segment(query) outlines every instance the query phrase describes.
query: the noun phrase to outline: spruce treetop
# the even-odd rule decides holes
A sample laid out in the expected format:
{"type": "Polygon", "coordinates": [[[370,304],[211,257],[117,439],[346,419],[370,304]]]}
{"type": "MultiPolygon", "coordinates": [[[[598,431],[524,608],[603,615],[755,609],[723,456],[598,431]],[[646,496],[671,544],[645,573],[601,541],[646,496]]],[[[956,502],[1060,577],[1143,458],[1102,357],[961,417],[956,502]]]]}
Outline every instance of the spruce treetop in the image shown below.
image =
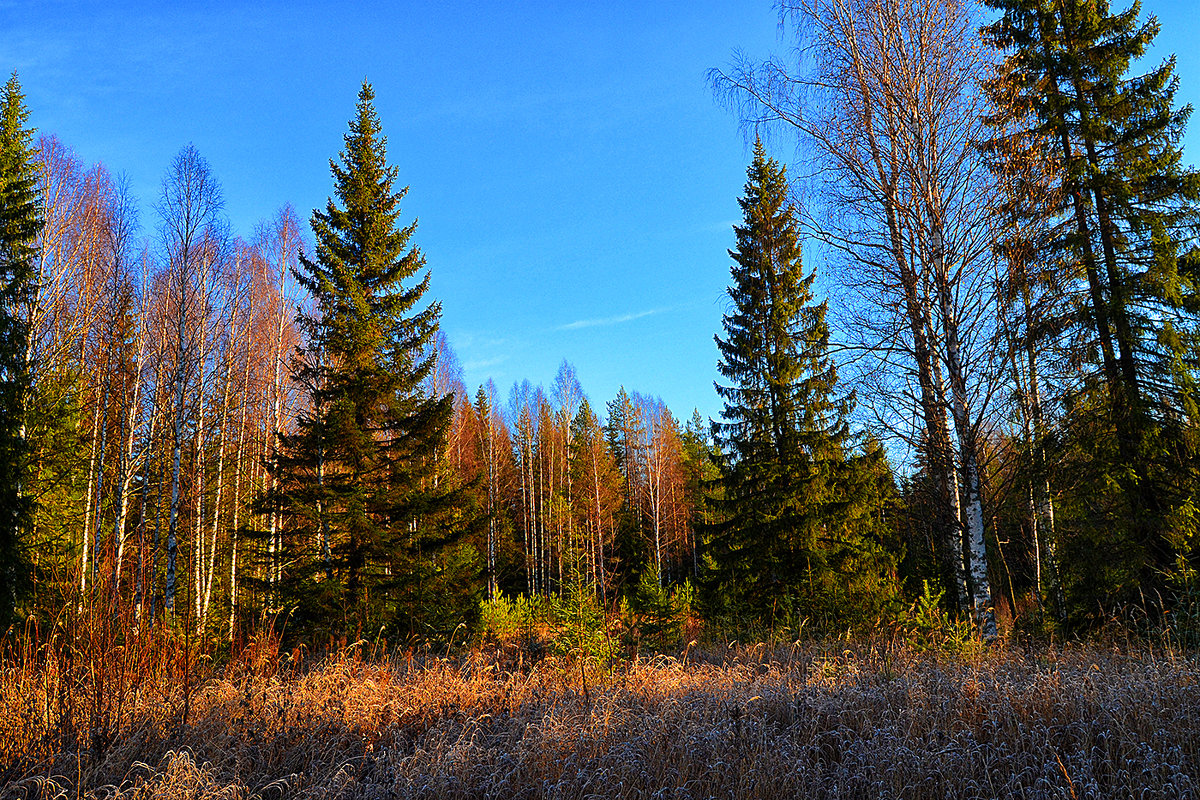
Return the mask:
{"type": "Polygon", "coordinates": [[[828,397],[838,377],[827,351],[826,303],[815,304],[811,288],[814,274],[804,275],[798,225],[790,199],[786,169],[767,156],[761,142],[757,140],[743,195],[739,200],[744,217],[742,224],[734,226],[738,246],[730,251],[732,283],[727,291],[734,307],[723,319],[725,337],[715,337],[722,358],[717,368],[731,384],[716,387],[725,404],[725,422],[713,426],[719,442],[745,456],[765,445],[776,456],[803,446],[803,432],[842,427],[846,406],[828,397]]]}
{"type": "Polygon", "coordinates": [[[34,288],[32,281],[34,243],[42,227],[41,202],[38,186],[37,153],[33,145],[34,130],[26,127],[29,114],[15,71],[4,87],[0,100],[0,191],[3,195],[3,203],[0,209],[0,241],[3,247],[0,257],[0,301],[11,309],[19,305],[34,288]]]}
{"type": "Polygon", "coordinates": [[[0,147],[7,153],[10,149],[29,150],[32,144],[33,130],[25,128],[29,114],[15,71],[6,82],[0,102],[0,147]]]}
{"type": "Polygon", "coordinates": [[[374,107],[374,93],[369,83],[364,83],[359,93],[355,117],[350,123],[339,159],[329,161],[336,188],[324,211],[314,211],[311,222],[316,241],[315,259],[301,258],[304,271],[297,274],[298,281],[316,298],[320,312],[329,327],[325,344],[331,356],[365,365],[385,354],[388,360],[413,360],[416,353],[413,387],[425,378],[433,364],[432,354],[424,352],[440,316],[440,304],[435,302],[407,317],[428,289],[429,273],[406,288],[403,283],[425,268],[425,258],[417,246],[408,246],[418,221],[400,227],[401,202],[409,187],[394,189],[398,168],[387,163],[386,139],[374,107]]]}

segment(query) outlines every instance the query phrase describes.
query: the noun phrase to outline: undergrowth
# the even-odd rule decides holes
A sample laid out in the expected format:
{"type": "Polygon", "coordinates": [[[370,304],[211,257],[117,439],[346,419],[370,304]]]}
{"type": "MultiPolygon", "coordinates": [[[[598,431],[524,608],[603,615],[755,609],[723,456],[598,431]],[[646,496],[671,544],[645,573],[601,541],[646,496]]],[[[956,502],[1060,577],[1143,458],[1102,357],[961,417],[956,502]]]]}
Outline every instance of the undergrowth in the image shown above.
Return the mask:
{"type": "MultiPolygon", "coordinates": [[[[321,657],[281,649],[270,630],[245,642],[219,667],[185,637],[163,632],[131,633],[101,619],[26,634],[4,651],[0,678],[0,796],[6,798],[293,797],[585,798],[688,797],[925,798],[1196,797],[1200,770],[1200,664],[1174,647],[1133,643],[976,647],[923,646],[911,633],[773,645],[686,645],[667,654],[595,658],[580,641],[557,644],[545,624],[588,629],[586,615],[542,616],[513,599],[501,619],[513,620],[515,639],[485,638],[455,657],[423,649],[378,653],[355,644],[321,657]]],[[[937,643],[927,629],[945,623],[927,608],[926,643],[937,643]]]]}

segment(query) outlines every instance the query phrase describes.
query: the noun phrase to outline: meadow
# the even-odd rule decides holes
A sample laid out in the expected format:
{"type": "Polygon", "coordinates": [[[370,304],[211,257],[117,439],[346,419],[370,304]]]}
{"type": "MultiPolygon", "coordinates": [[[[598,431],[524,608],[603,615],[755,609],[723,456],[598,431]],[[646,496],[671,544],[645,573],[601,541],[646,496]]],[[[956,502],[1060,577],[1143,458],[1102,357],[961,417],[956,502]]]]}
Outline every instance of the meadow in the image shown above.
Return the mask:
{"type": "Polygon", "coordinates": [[[281,651],[274,635],[254,637],[219,666],[178,637],[125,635],[87,628],[5,652],[0,684],[0,798],[407,798],[1061,798],[1189,798],[1200,794],[1200,663],[1180,650],[1129,638],[1069,644],[1011,642],[948,652],[885,636],[771,645],[715,644],[606,662],[540,653],[510,642],[478,642],[455,655],[409,650],[381,653],[360,642],[316,659],[303,648],[281,651]]]}

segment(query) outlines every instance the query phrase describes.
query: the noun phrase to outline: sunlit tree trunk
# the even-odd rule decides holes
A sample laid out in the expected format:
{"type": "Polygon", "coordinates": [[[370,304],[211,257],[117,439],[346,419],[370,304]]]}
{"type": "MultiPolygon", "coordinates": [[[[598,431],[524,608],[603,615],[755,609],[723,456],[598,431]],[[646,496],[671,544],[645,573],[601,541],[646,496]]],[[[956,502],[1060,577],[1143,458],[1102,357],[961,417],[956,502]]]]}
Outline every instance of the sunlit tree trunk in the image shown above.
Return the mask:
{"type": "MultiPolygon", "coordinates": [[[[244,465],[243,457],[247,426],[247,414],[254,394],[251,389],[250,380],[252,358],[251,351],[251,334],[253,327],[255,294],[252,290],[249,296],[243,345],[243,368],[237,442],[235,453],[235,472],[230,533],[229,601],[229,616],[228,639],[233,644],[236,633],[236,624],[239,606],[238,565],[239,526],[241,506],[241,494],[244,483],[243,469],[244,465]]],[[[253,482],[251,475],[251,487],[253,482]]]]}

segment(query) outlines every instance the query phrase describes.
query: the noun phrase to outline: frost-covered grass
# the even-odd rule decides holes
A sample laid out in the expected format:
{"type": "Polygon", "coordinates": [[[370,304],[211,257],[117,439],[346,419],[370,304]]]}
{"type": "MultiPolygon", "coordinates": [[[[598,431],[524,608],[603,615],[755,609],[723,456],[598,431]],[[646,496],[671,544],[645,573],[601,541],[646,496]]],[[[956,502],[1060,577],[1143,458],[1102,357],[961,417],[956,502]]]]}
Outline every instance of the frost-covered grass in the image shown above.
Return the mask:
{"type": "Polygon", "coordinates": [[[80,648],[64,659],[53,647],[6,658],[0,684],[0,793],[6,797],[147,797],[696,798],[719,797],[805,798],[1200,797],[1200,664],[1180,654],[1112,646],[1002,647],[969,657],[917,653],[901,645],[853,643],[718,648],[603,667],[548,659],[533,663],[504,648],[477,650],[462,658],[363,657],[353,650],[315,664],[275,658],[269,641],[218,671],[190,663],[177,644],[126,645],[97,659],[80,648]]]}

